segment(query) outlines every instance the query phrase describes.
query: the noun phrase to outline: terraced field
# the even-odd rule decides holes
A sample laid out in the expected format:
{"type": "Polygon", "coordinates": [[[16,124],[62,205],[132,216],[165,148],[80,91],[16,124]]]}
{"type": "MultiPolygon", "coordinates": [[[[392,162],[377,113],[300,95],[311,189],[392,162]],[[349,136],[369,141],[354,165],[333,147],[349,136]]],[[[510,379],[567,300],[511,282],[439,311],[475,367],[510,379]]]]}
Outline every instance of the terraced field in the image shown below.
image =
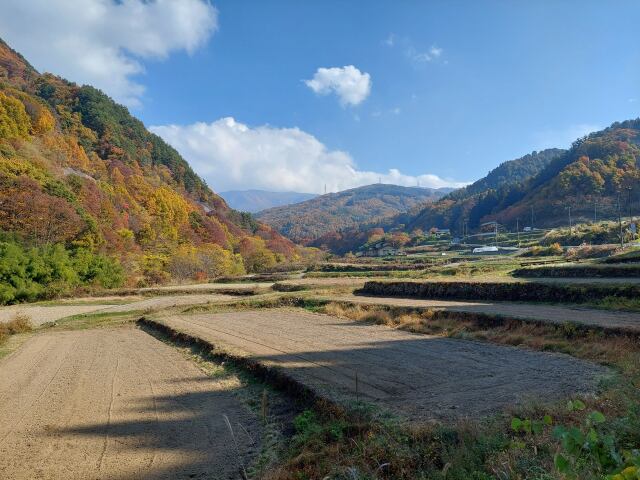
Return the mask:
{"type": "Polygon", "coordinates": [[[132,327],[40,334],[31,338],[16,352],[0,363],[0,478],[9,479],[102,479],[239,478],[239,461],[250,463],[259,450],[260,423],[233,393],[238,386],[236,381],[211,379],[173,348],[132,327]],[[227,416],[234,429],[242,457],[238,455],[223,415],[227,416]]]}
{"type": "Polygon", "coordinates": [[[205,340],[233,354],[270,367],[277,367],[297,382],[326,397],[339,402],[349,402],[359,398],[373,402],[416,419],[441,419],[482,415],[530,400],[550,401],[593,390],[599,378],[608,372],[602,367],[564,355],[538,352],[485,343],[419,335],[375,325],[366,325],[326,315],[313,314],[302,311],[272,309],[216,314],[169,316],[156,321],[173,329],[205,340]]]}
{"type": "Polygon", "coordinates": [[[467,301],[416,299],[392,297],[384,297],[357,295],[342,295],[331,298],[330,300],[357,304],[411,307],[467,313],[474,313],[538,321],[545,323],[561,324],[572,323],[609,330],[619,330],[640,333],[640,313],[613,311],[608,311],[570,306],[564,306],[487,301],[467,301]]]}

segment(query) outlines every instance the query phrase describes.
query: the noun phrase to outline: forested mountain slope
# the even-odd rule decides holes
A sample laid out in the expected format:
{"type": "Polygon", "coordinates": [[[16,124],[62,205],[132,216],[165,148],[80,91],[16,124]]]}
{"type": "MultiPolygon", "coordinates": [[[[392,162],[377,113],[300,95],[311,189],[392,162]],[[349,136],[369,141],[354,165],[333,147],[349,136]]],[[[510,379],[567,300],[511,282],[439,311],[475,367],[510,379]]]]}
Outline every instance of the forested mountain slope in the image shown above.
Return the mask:
{"type": "Polygon", "coordinates": [[[258,213],[257,218],[276,228],[279,232],[297,242],[308,243],[331,232],[352,228],[381,220],[435,200],[450,192],[450,189],[433,189],[381,184],[374,184],[334,193],[326,194],[304,202],[270,209],[258,213]]]}
{"type": "Polygon", "coordinates": [[[594,207],[597,218],[618,218],[618,201],[621,216],[627,216],[630,212],[634,217],[640,213],[640,118],[616,123],[601,131],[593,133],[574,142],[571,149],[551,162],[548,166],[526,183],[515,199],[495,213],[496,220],[510,225],[517,218],[523,218],[533,210],[536,226],[555,226],[568,223],[568,211],[570,207],[573,221],[591,221],[594,216],[594,207]]]}
{"type": "Polygon", "coordinates": [[[490,172],[486,176],[466,187],[456,190],[443,198],[439,201],[427,206],[410,219],[403,218],[401,222],[409,228],[428,229],[434,227],[456,229],[461,226],[463,221],[467,221],[471,228],[476,227],[484,220],[484,216],[494,208],[499,208],[501,201],[512,201],[528,180],[542,171],[555,159],[566,151],[559,149],[548,149],[540,152],[533,152],[517,159],[504,162],[490,172]]]}
{"type": "Polygon", "coordinates": [[[260,190],[235,190],[231,191],[221,192],[218,194],[233,208],[240,211],[244,211],[254,213],[271,208],[298,203],[317,197],[316,194],[293,192],[275,192],[260,190]]]}
{"type": "Polygon", "coordinates": [[[617,216],[617,205],[619,193],[622,215],[637,210],[640,191],[640,172],[639,167],[640,119],[613,123],[608,128],[575,141],[570,149],[548,159],[547,165],[534,175],[521,181],[506,183],[497,188],[492,188],[470,195],[465,195],[463,190],[455,192],[438,202],[428,206],[405,225],[407,229],[439,227],[447,227],[461,232],[463,221],[467,222],[470,229],[476,228],[484,222],[496,220],[513,230],[518,219],[522,225],[530,225],[532,215],[534,226],[550,227],[568,223],[568,214],[571,207],[573,221],[590,221],[599,213],[599,218],[613,218],[617,216]]]}
{"type": "MultiPolygon", "coordinates": [[[[248,215],[234,211],[197,176],[182,157],[159,137],[151,133],[123,107],[91,86],[79,86],[50,74],[40,74],[6,44],[0,40],[0,227],[3,248],[19,248],[26,256],[22,263],[8,273],[0,270],[0,284],[7,291],[18,295],[30,285],[66,281],[57,273],[43,273],[43,278],[29,278],[30,249],[46,249],[55,244],[75,273],[69,281],[79,283],[92,281],[91,273],[80,277],[74,261],[79,255],[100,258],[116,269],[124,266],[121,277],[148,283],[178,278],[211,276],[257,270],[298,256],[298,248],[269,227],[256,222],[248,215]]],[[[0,262],[9,255],[0,248],[0,262]]]]}

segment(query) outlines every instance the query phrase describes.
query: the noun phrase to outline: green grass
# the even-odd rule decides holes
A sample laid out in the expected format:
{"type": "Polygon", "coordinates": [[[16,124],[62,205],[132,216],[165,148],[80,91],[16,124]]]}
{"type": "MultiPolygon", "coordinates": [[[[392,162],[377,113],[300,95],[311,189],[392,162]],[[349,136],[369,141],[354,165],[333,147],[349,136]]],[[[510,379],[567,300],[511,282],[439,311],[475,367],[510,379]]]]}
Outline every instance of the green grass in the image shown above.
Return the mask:
{"type": "Polygon", "coordinates": [[[135,322],[145,311],[128,311],[126,312],[101,312],[81,314],[70,316],[56,321],[43,324],[39,328],[51,330],[81,330],[90,328],[118,326],[135,322]]]}

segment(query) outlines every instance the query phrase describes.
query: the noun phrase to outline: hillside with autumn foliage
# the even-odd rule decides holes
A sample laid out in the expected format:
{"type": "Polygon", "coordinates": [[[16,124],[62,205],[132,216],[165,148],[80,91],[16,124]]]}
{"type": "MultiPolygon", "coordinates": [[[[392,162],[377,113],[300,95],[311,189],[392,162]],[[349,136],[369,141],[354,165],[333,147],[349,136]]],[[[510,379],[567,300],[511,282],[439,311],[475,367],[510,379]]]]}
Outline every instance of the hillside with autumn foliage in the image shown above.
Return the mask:
{"type": "Polygon", "coordinates": [[[108,287],[124,284],[155,284],[172,280],[203,279],[265,270],[281,263],[298,260],[301,250],[270,227],[256,221],[249,215],[232,210],[220,197],[213,193],[182,157],[159,137],[151,133],[123,107],[95,88],[76,85],[51,74],[40,74],[23,58],[0,40],[0,302],[34,298],[46,291],[96,283],[108,287]]]}
{"type": "Polygon", "coordinates": [[[419,245],[425,232],[441,229],[450,229],[453,236],[469,233],[481,231],[484,223],[496,221],[505,229],[511,231],[528,226],[547,228],[569,225],[569,214],[573,223],[618,219],[618,215],[635,218],[640,215],[640,119],[617,122],[605,129],[576,140],[568,150],[552,149],[532,153],[518,159],[503,163],[485,177],[466,187],[454,191],[436,201],[426,204],[422,208],[364,225],[357,229],[345,229],[327,234],[310,243],[340,254],[362,250],[373,240],[384,238],[392,246],[397,238],[409,245],[419,245]]]}
{"type": "Polygon", "coordinates": [[[547,154],[545,165],[534,175],[468,194],[470,187],[456,192],[425,208],[406,223],[405,229],[449,228],[460,233],[464,221],[470,229],[478,229],[484,222],[497,221],[508,229],[515,230],[517,223],[539,227],[552,227],[568,224],[569,209],[573,222],[590,221],[594,219],[615,219],[619,213],[623,216],[630,214],[637,215],[640,195],[640,119],[614,123],[605,129],[576,140],[568,151],[555,150],[540,152],[535,155],[547,154]]]}
{"type": "Polygon", "coordinates": [[[299,203],[272,208],[258,212],[257,218],[272,226],[285,236],[297,242],[315,246],[321,238],[345,230],[357,230],[371,224],[435,201],[452,190],[448,188],[433,189],[383,184],[375,184],[327,194],[299,203]]]}

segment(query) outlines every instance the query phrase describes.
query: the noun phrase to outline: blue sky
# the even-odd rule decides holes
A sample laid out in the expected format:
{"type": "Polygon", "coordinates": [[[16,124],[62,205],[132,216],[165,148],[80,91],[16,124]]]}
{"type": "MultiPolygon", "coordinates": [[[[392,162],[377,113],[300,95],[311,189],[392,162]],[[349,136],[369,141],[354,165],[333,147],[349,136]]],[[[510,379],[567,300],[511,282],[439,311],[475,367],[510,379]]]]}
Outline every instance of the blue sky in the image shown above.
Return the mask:
{"type": "MultiPolygon", "coordinates": [[[[169,25],[176,12],[167,12],[168,4],[158,0],[152,19],[162,24],[164,51],[157,52],[131,47],[142,35],[114,44],[118,58],[132,62],[140,68],[121,75],[128,84],[115,84],[112,78],[85,75],[63,65],[69,60],[63,51],[55,65],[46,64],[35,47],[0,21],[0,34],[28,57],[38,66],[81,82],[90,81],[131,106],[132,111],[179,150],[216,190],[239,188],[320,191],[327,182],[331,190],[367,183],[381,175],[384,181],[437,186],[475,180],[500,163],[538,149],[568,146],[577,136],[619,120],[637,117],[640,104],[640,56],[637,28],[640,18],[640,3],[633,1],[474,1],[386,2],[221,0],[205,4],[200,0],[187,0],[184,7],[197,8],[184,31],[169,25]],[[338,93],[319,94],[304,81],[313,79],[319,68],[338,69],[353,65],[360,82],[350,103],[338,93]],[[201,21],[204,14],[212,15],[208,24],[201,21]],[[197,31],[199,36],[188,38],[187,32],[197,31]]],[[[122,5],[113,4],[98,21],[107,23],[122,5]]],[[[42,9],[47,1],[24,2],[42,9]]],[[[27,5],[18,15],[32,16],[27,5]]],[[[122,2],[132,8],[137,0],[122,2]]],[[[86,0],[105,4],[108,0],[86,0]]]]}

